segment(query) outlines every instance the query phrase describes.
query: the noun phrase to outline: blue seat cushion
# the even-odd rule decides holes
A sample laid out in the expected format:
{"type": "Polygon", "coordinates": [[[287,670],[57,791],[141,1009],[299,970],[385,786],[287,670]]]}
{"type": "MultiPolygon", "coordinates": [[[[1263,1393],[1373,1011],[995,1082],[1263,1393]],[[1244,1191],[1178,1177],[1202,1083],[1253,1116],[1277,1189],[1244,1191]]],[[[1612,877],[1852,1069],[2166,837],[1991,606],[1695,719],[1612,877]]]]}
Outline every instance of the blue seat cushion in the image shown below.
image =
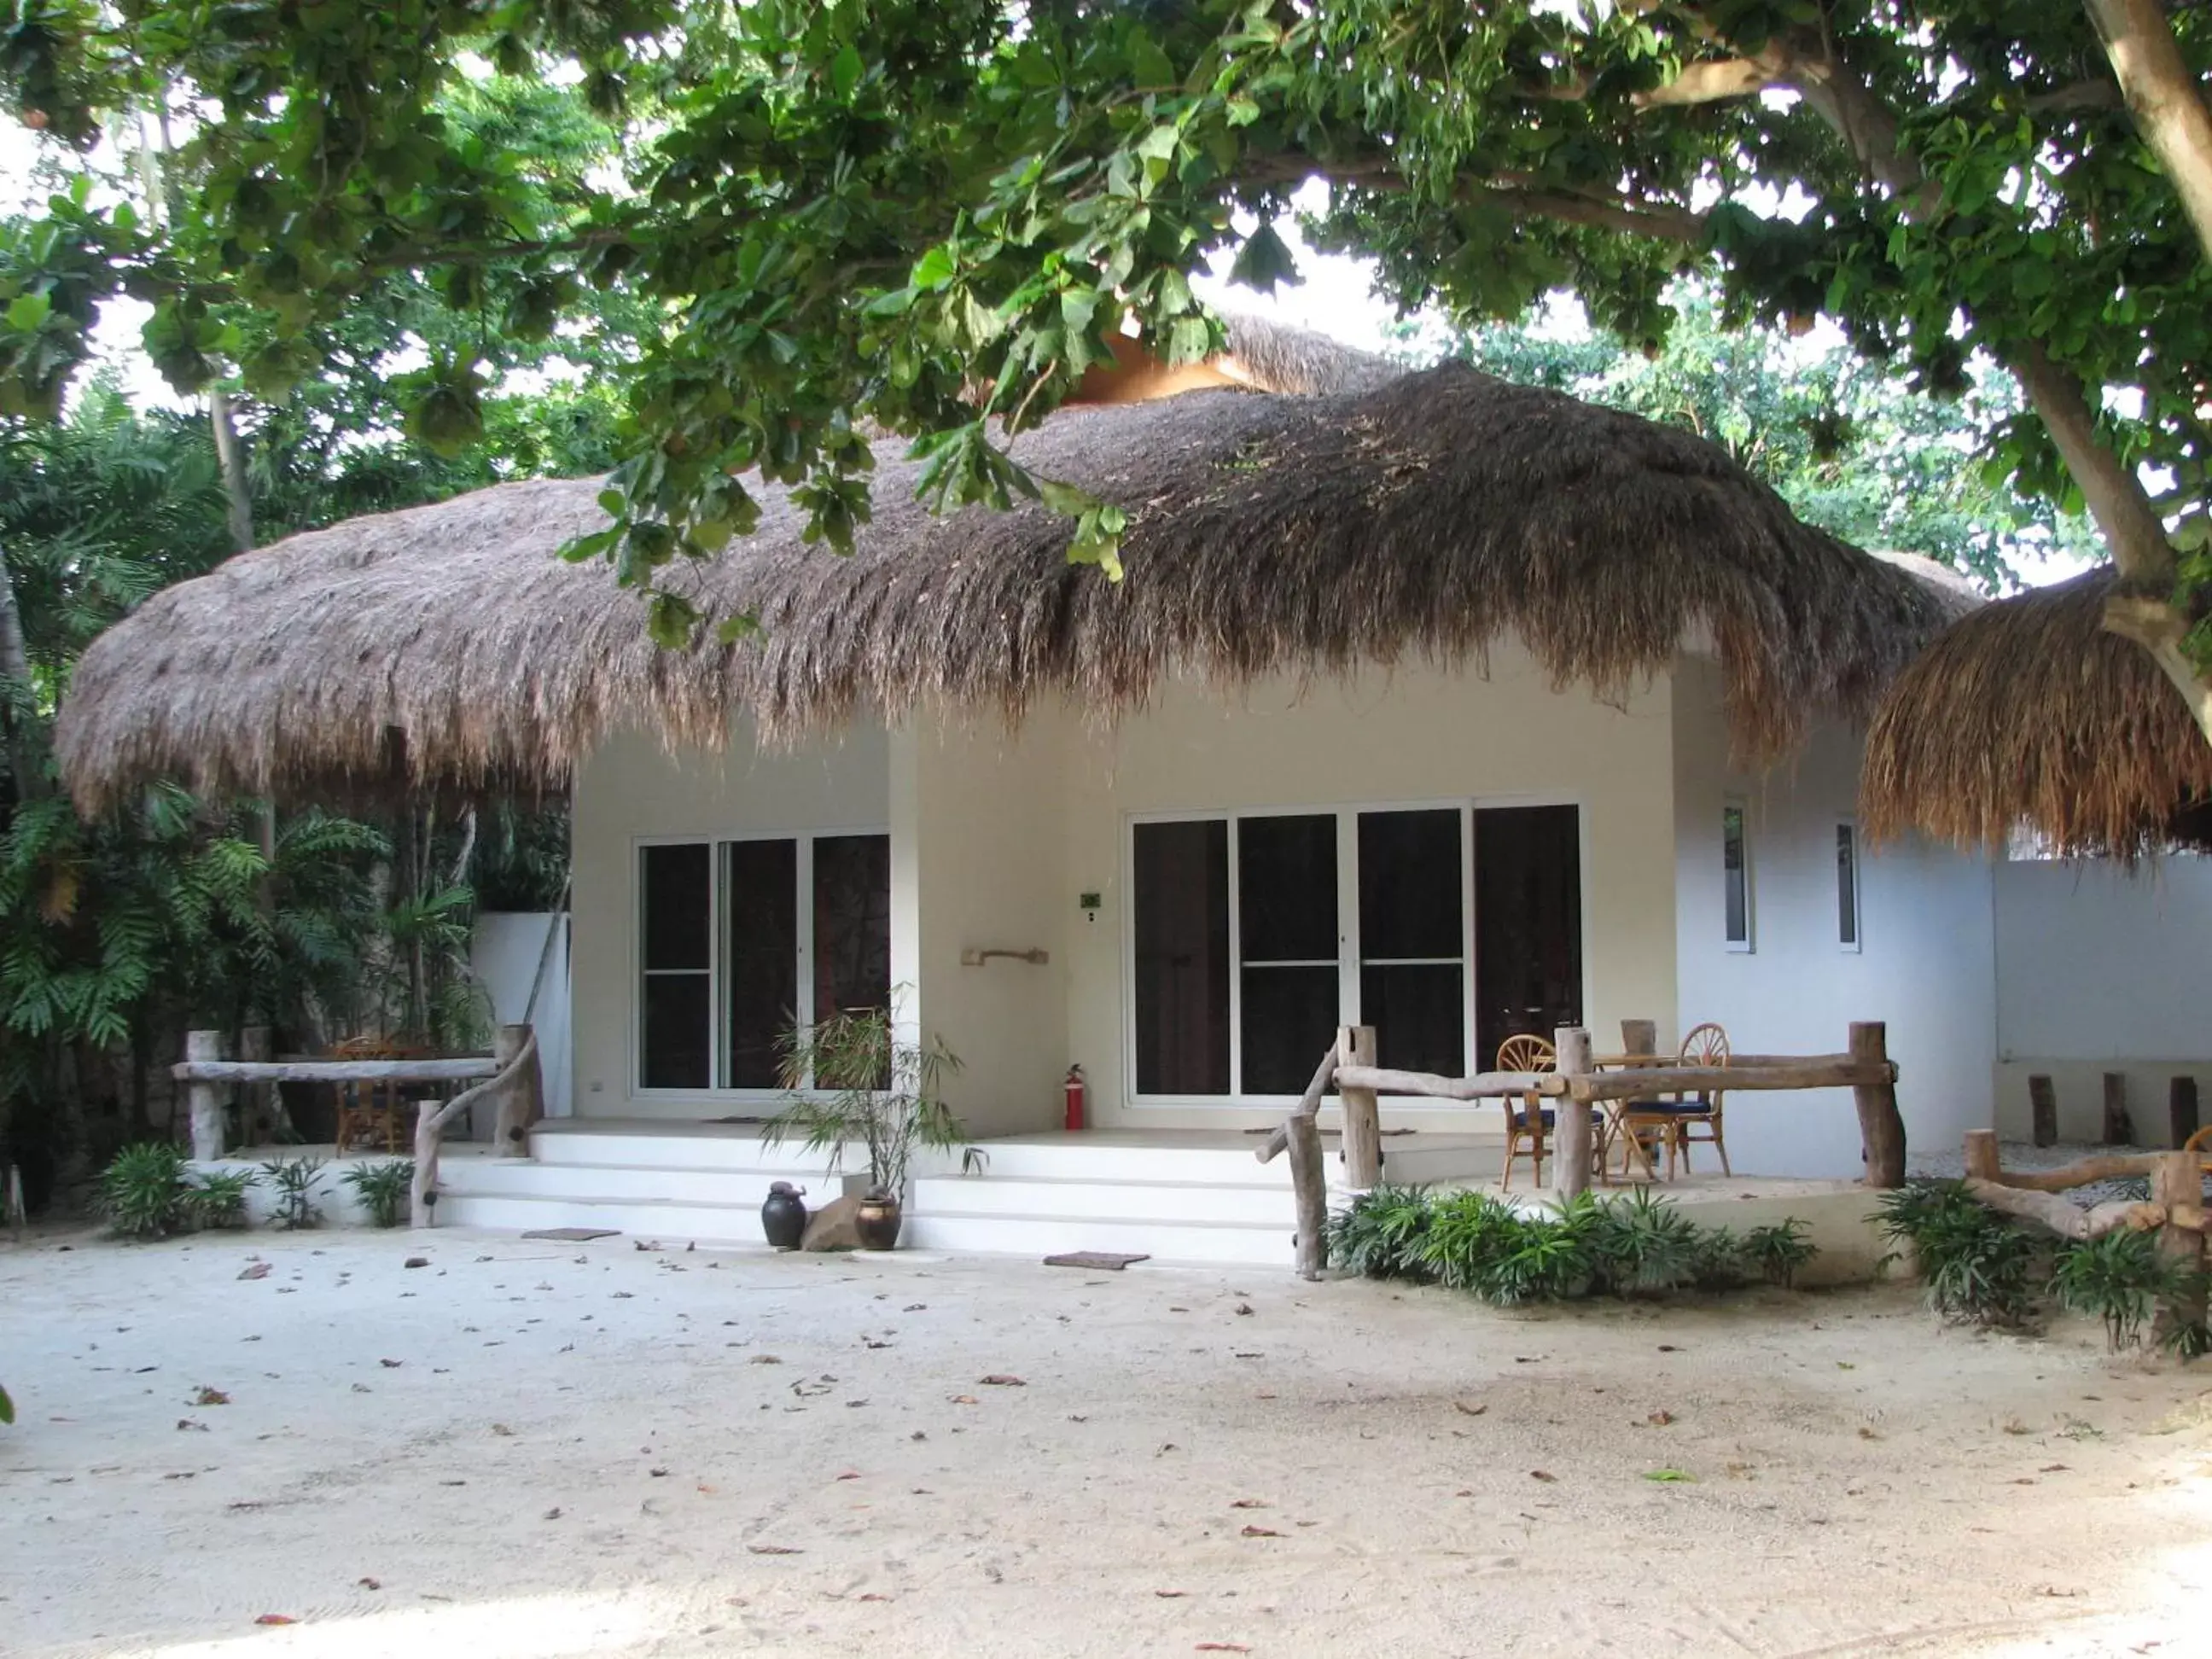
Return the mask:
{"type": "Polygon", "coordinates": [[[1693,1116],[1710,1115],[1713,1109],[1710,1103],[1692,1101],[1677,1102],[1654,1100],[1636,1100],[1628,1103],[1626,1110],[1628,1115],[1642,1116],[1693,1116]]]}

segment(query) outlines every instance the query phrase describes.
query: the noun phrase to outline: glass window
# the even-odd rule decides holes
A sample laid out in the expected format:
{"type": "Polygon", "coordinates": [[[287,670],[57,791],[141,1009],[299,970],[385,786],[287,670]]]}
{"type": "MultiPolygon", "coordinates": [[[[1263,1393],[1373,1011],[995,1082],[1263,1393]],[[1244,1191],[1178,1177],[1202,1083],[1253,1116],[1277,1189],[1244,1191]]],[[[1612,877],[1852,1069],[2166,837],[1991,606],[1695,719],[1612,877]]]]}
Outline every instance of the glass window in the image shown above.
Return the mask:
{"type": "Polygon", "coordinates": [[[1838,915],[1839,943],[1844,949],[1856,951],[1860,946],[1860,900],[1855,824],[1847,822],[1838,824],[1836,833],[1838,915]]]}
{"type": "Polygon", "coordinates": [[[672,844],[640,848],[640,928],[639,1085],[647,1089],[776,1089],[781,1085],[780,1048],[787,1032],[824,1011],[890,1006],[889,837],[879,834],[672,844]],[[811,906],[811,927],[805,926],[802,895],[811,906]]]}
{"type": "Polygon", "coordinates": [[[1466,1068],[1466,998],[1462,813],[1455,809],[1360,813],[1358,819],[1360,1022],[1376,1028],[1379,1065],[1457,1076],[1466,1068]]]}
{"type": "Polygon", "coordinates": [[[798,843],[795,840],[739,841],[725,845],[725,911],[727,920],[727,1087],[772,1090],[780,1085],[779,1042],[799,1018],[797,889],[798,843]]]}
{"type": "Polygon", "coordinates": [[[1336,1036],[1340,1002],[1340,948],[1334,814],[1243,817],[1237,823],[1237,878],[1241,1000],[1242,1093],[1298,1095],[1336,1036]]]}
{"type": "Polygon", "coordinates": [[[645,847],[640,854],[641,933],[641,1085],[648,1088],[704,1088],[711,1085],[713,905],[709,846],[701,843],[645,847]]]}
{"type": "Polygon", "coordinates": [[[1748,951],[1752,947],[1752,902],[1746,810],[1742,802],[1730,801],[1724,804],[1723,814],[1723,841],[1724,939],[1731,949],[1748,951]]]}
{"type": "Polygon", "coordinates": [[[1474,815],[1474,869],[1478,1070],[1490,1066],[1505,1038],[1527,1032],[1551,1040],[1557,1027],[1583,1024],[1583,970],[1578,808],[1571,805],[1478,809],[1474,815]]]}
{"type": "Polygon", "coordinates": [[[1134,1001],[1137,1091],[1153,1095],[1221,1095],[1230,1092],[1230,969],[1227,823],[1218,819],[1137,824],[1133,831],[1134,1001]]]}

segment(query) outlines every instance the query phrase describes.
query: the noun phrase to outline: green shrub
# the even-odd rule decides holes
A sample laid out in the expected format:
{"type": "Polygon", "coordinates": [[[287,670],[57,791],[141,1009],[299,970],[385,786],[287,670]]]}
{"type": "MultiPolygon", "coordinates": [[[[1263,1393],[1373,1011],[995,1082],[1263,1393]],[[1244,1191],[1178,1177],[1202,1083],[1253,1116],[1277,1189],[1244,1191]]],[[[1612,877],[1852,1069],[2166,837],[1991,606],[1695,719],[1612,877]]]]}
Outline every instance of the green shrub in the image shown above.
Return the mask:
{"type": "Polygon", "coordinates": [[[1331,1217],[1328,1239],[1333,1264],[1371,1277],[1439,1283],[1501,1306],[1635,1291],[1658,1292],[1692,1284],[1714,1289],[1737,1287],[1755,1273],[1773,1275],[1770,1260],[1784,1261],[1790,1274],[1815,1252],[1796,1221],[1758,1231],[1759,1251],[1723,1228],[1700,1229],[1674,1206],[1644,1189],[1618,1199],[1581,1194],[1546,1212],[1522,1212],[1491,1193],[1460,1192],[1437,1197],[1419,1188],[1378,1186],[1331,1217]]]}
{"type": "Polygon", "coordinates": [[[1355,1196],[1350,1205],[1330,1214],[1327,1237],[1328,1258],[1334,1264],[1362,1276],[1427,1281],[1432,1277],[1421,1260],[1421,1243],[1432,1215],[1432,1203],[1421,1188],[1385,1183],[1355,1196]]]}
{"type": "Polygon", "coordinates": [[[2065,1243],[2057,1249],[2048,1285],[2054,1298],[2070,1311],[2098,1317],[2105,1326],[2110,1347],[2116,1352],[2137,1342],[2142,1325],[2160,1300],[2179,1290],[2182,1275],[2160,1254],[2154,1233],[2116,1230],[2089,1240],[2065,1243]]]}
{"type": "Polygon", "coordinates": [[[190,1225],[198,1228],[224,1230],[243,1229],[246,1224],[246,1200],[248,1190],[258,1182],[258,1175],[251,1170],[198,1173],[183,1196],[183,1208],[190,1225]]]}
{"type": "Polygon", "coordinates": [[[15,1420],[15,1410],[12,1401],[4,1388],[0,1388],[0,1425],[12,1425],[15,1420]]]}
{"type": "Polygon", "coordinates": [[[392,1159],[374,1164],[359,1164],[344,1171],[340,1179],[352,1189],[374,1227],[389,1228],[398,1226],[406,1215],[411,1196],[414,1162],[408,1159],[392,1159]]]}
{"type": "Polygon", "coordinates": [[[1990,1327],[2016,1328],[2026,1324],[2034,1314],[2041,1248],[2028,1234],[1974,1199],[1960,1180],[1918,1180],[1885,1194],[1876,1206],[1876,1218],[1885,1235],[1893,1244],[1910,1243],[1915,1253],[1929,1305],[1948,1316],[1990,1327]]]}
{"type": "Polygon", "coordinates": [[[292,1159],[271,1159],[258,1166],[277,1194],[274,1220],[278,1227],[287,1230],[311,1228],[319,1224],[323,1213],[313,1200],[323,1194],[318,1182],[325,1160],[306,1157],[292,1159]]]}
{"type": "Polygon", "coordinates": [[[125,1147],[100,1174],[95,1206],[118,1236],[151,1240],[185,1230],[191,1223],[191,1188],[187,1177],[187,1161],[179,1148],[169,1143],[145,1142],[125,1147]]]}
{"type": "Polygon", "coordinates": [[[1741,1259],[1747,1272],[1786,1289],[1794,1285],[1796,1276],[1818,1253],[1818,1248],[1805,1237],[1808,1224],[1796,1218],[1786,1218],[1781,1223],[1749,1229],[1741,1243],[1741,1259]]]}

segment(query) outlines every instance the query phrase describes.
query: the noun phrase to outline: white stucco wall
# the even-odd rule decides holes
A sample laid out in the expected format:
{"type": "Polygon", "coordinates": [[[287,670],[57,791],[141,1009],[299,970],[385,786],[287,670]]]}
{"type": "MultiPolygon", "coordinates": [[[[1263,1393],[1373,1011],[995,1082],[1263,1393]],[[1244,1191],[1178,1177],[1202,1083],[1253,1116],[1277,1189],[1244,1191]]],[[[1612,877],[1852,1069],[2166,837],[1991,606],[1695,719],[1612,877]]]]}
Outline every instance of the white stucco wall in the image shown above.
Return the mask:
{"type": "Polygon", "coordinates": [[[948,1046],[963,1063],[945,1091],[973,1135],[999,1134],[1056,1127],[1068,1054],[1069,980],[1064,931],[1074,914],[1061,833],[1061,787],[1068,757],[1060,720],[1047,710],[1010,733],[996,720],[948,729],[932,724],[902,728],[890,736],[893,982],[910,988],[905,1015],[948,1046]],[[964,966],[963,951],[1046,951],[1044,965],[1001,957],[964,966]]]}
{"type": "Polygon", "coordinates": [[[558,1118],[572,1112],[573,1046],[570,1025],[571,993],[568,979],[567,916],[542,914],[487,912],[477,916],[471,946],[471,970],[492,1001],[495,1022],[507,1024],[523,1021],[526,1009],[537,1030],[547,1115],[558,1118]],[[547,945],[548,924],[555,928],[534,1009],[531,994],[547,945]]]}
{"type": "Polygon", "coordinates": [[[574,1109],[578,1115],[698,1119],[743,1110],[726,1093],[637,1091],[632,1045],[636,975],[636,847],[641,838],[702,838],[774,831],[882,831],[890,823],[888,742],[880,727],[857,727],[837,740],[793,751],[756,752],[749,728],[739,725],[726,751],[667,751],[658,738],[627,733],[613,737],[588,758],[577,779],[572,818],[574,945],[574,1109]]]}
{"type": "MultiPolygon", "coordinates": [[[[1274,1122],[1281,1108],[1195,1110],[1128,1103],[1126,848],[1131,815],[1224,809],[1573,803],[1581,806],[1586,1018],[1609,1030],[1623,1017],[1673,1018],[1675,971],[1670,688],[1664,679],[1634,694],[1623,708],[1598,704],[1579,688],[1561,692],[1516,644],[1493,651],[1488,677],[1417,667],[1367,670],[1348,682],[1271,680],[1228,701],[1206,686],[1173,684],[1109,732],[1076,731],[1066,769],[1066,873],[1059,903],[1068,940],[1068,1057],[1085,1065],[1098,1122],[1121,1127],[1274,1122]],[[1104,899],[1094,921],[1076,908],[1086,890],[1104,899]]],[[[1392,1102],[1388,1115],[1394,1122],[1447,1125],[1468,1115],[1392,1102]]]]}
{"type": "MultiPolygon", "coordinates": [[[[1676,676],[1675,842],[1680,854],[1679,1028],[1660,1032],[1662,1047],[1701,1020],[1723,1024],[1735,1048],[1747,1053],[1833,1053],[1844,1048],[1853,1020],[1885,1021],[1890,1055],[1900,1067],[1899,1097],[1911,1147],[1956,1146],[1966,1128],[1989,1125],[1996,1024],[1991,879],[1987,862],[1915,842],[1861,852],[1861,950],[1848,952],[1838,942],[1835,825],[1854,817],[1860,742],[1853,732],[1823,728],[1797,759],[1758,777],[1729,768],[1717,670],[1701,659],[1686,659],[1676,676]],[[1725,945],[1721,843],[1723,801],[1739,795],[1747,806],[1756,949],[1733,952],[1725,945]]],[[[1740,1173],[1850,1177],[1862,1171],[1860,1133],[1849,1091],[1733,1095],[1727,1103],[1726,1133],[1732,1164],[1740,1173]]]]}
{"type": "Polygon", "coordinates": [[[2031,1128],[2027,1076],[2039,1073],[2053,1077],[2062,1138],[2091,1139],[2102,1133],[2103,1073],[2122,1073],[2138,1140],[2154,1146],[2166,1139],[2168,1080],[2177,1073],[2197,1078],[2204,1122],[2212,1120],[2212,858],[2179,854],[2131,872],[2104,862],[2040,860],[2001,863],[1995,871],[1997,964],[1996,1124],[2002,1133],[2025,1137],[2031,1128]]]}

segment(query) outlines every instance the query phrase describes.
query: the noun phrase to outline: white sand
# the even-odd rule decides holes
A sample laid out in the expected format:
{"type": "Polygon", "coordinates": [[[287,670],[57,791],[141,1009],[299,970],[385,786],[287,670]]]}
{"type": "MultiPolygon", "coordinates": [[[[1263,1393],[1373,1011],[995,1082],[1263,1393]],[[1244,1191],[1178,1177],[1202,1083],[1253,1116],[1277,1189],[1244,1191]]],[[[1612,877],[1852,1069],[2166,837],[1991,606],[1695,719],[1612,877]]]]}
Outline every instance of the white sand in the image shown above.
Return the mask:
{"type": "Polygon", "coordinates": [[[22,1419],[0,1434],[0,1651],[11,1656],[678,1656],[722,1654],[1169,1655],[1240,1643],[1255,1654],[2190,1655],[2212,1650],[2212,1369],[2108,1359],[2080,1327],[2039,1343],[1941,1330],[1902,1288],[1509,1316],[1446,1294],[1351,1282],[1308,1287],[1276,1271],[1080,1273],[1019,1262],[641,1253],[623,1238],[570,1247],[443,1231],[433,1242],[349,1231],[125,1248],[79,1237],[0,1250],[0,1367],[22,1419]]]}

